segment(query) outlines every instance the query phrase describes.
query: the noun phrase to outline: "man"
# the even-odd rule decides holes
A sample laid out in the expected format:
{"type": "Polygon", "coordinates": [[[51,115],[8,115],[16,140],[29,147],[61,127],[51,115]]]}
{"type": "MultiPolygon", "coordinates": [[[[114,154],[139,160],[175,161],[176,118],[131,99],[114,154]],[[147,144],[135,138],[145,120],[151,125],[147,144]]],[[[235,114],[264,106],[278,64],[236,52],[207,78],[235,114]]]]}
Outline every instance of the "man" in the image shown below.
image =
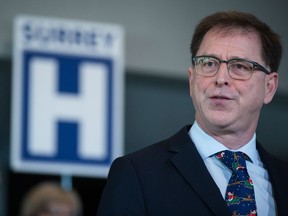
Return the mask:
{"type": "Polygon", "coordinates": [[[132,154],[116,159],[112,165],[99,207],[98,216],[166,216],[211,215],[224,216],[233,215],[288,216],[288,166],[265,151],[257,140],[255,133],[260,113],[261,107],[271,101],[276,91],[278,83],[278,67],[281,59],[282,49],[279,37],[266,25],[251,14],[233,11],[214,13],[203,19],[197,26],[191,43],[192,65],[188,70],[190,87],[190,93],[196,112],[193,126],[186,126],[175,135],[163,141],[132,154]],[[230,189],[236,186],[241,193],[230,189]],[[244,180],[231,180],[240,176],[244,180]],[[229,166],[227,160],[231,162],[229,166]]]}

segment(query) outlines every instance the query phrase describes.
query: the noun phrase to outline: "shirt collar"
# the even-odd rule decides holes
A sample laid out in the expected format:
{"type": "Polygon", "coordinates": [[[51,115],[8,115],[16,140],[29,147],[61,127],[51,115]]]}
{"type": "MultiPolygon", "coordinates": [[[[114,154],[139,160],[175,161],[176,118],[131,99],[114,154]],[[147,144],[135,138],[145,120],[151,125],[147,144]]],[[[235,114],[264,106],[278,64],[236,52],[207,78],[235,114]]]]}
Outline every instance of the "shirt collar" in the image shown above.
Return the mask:
{"type": "MultiPolygon", "coordinates": [[[[189,135],[194,143],[199,153],[203,160],[218,152],[225,150],[230,150],[226,147],[211,136],[209,135],[201,129],[196,120],[189,131],[189,135]]],[[[253,162],[254,163],[259,161],[260,159],[258,153],[256,149],[256,135],[255,132],[251,140],[240,148],[236,150],[232,150],[230,151],[239,151],[243,152],[248,155],[253,162]]]]}

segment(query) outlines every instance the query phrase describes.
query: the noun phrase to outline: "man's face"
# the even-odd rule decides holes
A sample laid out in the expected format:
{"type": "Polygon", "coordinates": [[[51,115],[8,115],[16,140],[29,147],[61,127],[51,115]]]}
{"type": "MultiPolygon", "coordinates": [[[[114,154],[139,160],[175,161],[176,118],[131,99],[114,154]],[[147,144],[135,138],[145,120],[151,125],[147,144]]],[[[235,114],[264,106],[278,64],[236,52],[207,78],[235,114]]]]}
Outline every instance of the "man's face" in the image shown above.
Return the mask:
{"type": "MultiPolygon", "coordinates": [[[[196,74],[194,66],[189,68],[189,74],[190,92],[196,112],[196,119],[199,125],[207,132],[212,135],[222,135],[232,133],[236,133],[243,134],[248,132],[250,134],[255,132],[262,105],[271,101],[276,90],[278,81],[278,74],[274,73],[267,75],[257,69],[249,80],[235,80],[229,76],[226,63],[222,63],[217,74],[213,77],[204,77],[196,74]]],[[[260,41],[256,34],[250,33],[244,33],[239,31],[232,33],[226,34],[220,31],[211,31],[206,34],[197,52],[197,56],[204,55],[213,56],[223,60],[228,60],[232,58],[239,58],[254,61],[269,69],[265,64],[260,55],[261,47],[260,41]]]]}

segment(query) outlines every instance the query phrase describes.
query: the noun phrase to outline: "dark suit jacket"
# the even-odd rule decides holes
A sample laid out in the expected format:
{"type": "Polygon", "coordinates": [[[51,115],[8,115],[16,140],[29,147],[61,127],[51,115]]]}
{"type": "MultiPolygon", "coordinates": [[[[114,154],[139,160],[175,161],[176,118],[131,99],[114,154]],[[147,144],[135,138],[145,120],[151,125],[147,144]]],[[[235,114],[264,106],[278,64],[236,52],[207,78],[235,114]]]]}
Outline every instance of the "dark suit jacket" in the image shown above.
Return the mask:
{"type": "MultiPolygon", "coordinates": [[[[189,216],[216,216],[231,216],[218,188],[208,171],[203,161],[188,134],[189,125],[170,138],[139,151],[117,159],[113,163],[110,170],[106,186],[103,192],[98,211],[97,216],[189,216]]],[[[257,148],[264,164],[269,173],[277,206],[278,216],[288,216],[288,166],[268,153],[257,142],[257,148]]]]}

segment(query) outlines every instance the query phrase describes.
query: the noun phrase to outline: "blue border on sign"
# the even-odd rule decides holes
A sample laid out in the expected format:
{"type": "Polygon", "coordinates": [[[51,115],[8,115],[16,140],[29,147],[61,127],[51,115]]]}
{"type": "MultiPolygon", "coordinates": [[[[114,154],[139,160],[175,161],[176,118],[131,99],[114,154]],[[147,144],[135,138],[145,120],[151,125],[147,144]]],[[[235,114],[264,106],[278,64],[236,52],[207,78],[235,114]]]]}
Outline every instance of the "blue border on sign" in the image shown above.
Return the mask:
{"type": "Polygon", "coordinates": [[[23,74],[22,87],[23,85],[22,94],[22,118],[21,141],[21,157],[23,161],[37,162],[48,162],[52,164],[54,163],[56,164],[63,163],[73,165],[78,164],[82,165],[86,164],[93,165],[110,165],[113,159],[112,156],[113,130],[112,132],[113,108],[113,76],[113,63],[112,59],[106,58],[97,58],[69,55],[64,55],[51,53],[47,53],[31,51],[23,51],[23,69],[22,67],[23,74]],[[80,62],[86,61],[84,62],[100,63],[105,65],[108,69],[107,90],[108,94],[107,103],[108,110],[107,115],[107,153],[108,151],[107,157],[102,160],[83,159],[77,158],[80,160],[72,161],[67,159],[63,159],[55,157],[48,157],[31,155],[28,150],[28,130],[29,116],[28,112],[29,108],[29,86],[30,74],[29,61],[34,57],[39,57],[56,59],[67,58],[80,62]]]}

